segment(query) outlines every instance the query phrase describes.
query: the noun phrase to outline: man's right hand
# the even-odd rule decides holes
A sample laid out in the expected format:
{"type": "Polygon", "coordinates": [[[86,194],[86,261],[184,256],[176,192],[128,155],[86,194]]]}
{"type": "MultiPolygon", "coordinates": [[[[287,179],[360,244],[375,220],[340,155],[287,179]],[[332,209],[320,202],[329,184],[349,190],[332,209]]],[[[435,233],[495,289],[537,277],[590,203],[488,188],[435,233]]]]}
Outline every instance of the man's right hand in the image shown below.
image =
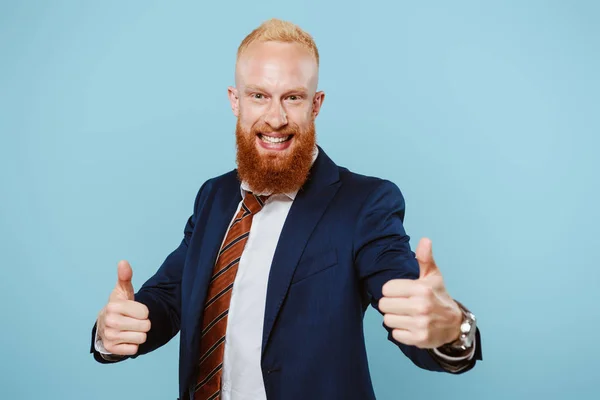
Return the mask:
{"type": "Polygon", "coordinates": [[[121,261],[118,265],[118,278],[117,283],[110,296],[108,303],[100,312],[97,321],[97,332],[106,350],[115,355],[133,355],[137,353],[139,345],[145,342],[151,326],[148,308],[144,304],[134,301],[134,290],[131,281],[133,273],[131,267],[127,261],[121,261]]]}

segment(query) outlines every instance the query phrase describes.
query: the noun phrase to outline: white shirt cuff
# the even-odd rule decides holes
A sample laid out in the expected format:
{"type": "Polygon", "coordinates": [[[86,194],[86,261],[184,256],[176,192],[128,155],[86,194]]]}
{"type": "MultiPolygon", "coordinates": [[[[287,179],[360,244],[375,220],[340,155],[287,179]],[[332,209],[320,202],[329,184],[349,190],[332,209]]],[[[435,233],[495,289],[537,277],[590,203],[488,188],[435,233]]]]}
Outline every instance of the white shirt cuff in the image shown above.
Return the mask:
{"type": "Polygon", "coordinates": [[[101,339],[100,338],[97,331],[95,333],[95,338],[94,342],[95,346],[95,350],[101,354],[108,355],[112,355],[111,353],[106,350],[101,339]]]}
{"type": "Polygon", "coordinates": [[[469,354],[459,357],[453,357],[445,354],[439,351],[438,348],[434,348],[433,351],[435,354],[441,358],[450,362],[457,362],[467,360],[471,360],[473,357],[475,353],[476,345],[476,341],[473,341],[473,345],[469,354]]]}

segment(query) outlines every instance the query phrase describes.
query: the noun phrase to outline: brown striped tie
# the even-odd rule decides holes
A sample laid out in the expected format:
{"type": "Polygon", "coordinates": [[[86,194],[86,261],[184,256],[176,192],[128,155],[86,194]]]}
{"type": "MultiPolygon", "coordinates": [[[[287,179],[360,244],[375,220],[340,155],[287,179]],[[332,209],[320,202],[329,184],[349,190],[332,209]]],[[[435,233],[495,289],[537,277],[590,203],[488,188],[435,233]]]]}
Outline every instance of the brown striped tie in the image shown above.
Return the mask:
{"type": "Polygon", "coordinates": [[[209,286],[204,309],[200,348],[200,355],[198,380],[194,389],[194,400],[214,400],[220,398],[222,368],[223,364],[224,345],[228,313],[233,285],[241,256],[250,232],[253,215],[260,211],[267,196],[256,196],[247,191],[240,209],[230,227],[216,261],[209,286]]]}

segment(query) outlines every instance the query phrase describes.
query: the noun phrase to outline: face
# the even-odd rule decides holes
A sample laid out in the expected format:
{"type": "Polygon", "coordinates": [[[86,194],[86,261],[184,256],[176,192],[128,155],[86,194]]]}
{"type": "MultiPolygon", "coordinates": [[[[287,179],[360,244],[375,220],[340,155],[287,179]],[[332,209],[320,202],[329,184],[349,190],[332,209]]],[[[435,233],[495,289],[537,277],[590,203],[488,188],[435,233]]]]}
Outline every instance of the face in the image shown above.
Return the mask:
{"type": "Polygon", "coordinates": [[[324,99],[324,93],[316,91],[318,79],[318,67],[315,59],[307,49],[295,43],[265,42],[251,44],[240,58],[236,67],[236,87],[228,88],[232,111],[237,118],[236,135],[238,172],[240,179],[247,181],[255,192],[287,193],[299,189],[306,180],[311,165],[316,139],[314,123],[324,99]]]}

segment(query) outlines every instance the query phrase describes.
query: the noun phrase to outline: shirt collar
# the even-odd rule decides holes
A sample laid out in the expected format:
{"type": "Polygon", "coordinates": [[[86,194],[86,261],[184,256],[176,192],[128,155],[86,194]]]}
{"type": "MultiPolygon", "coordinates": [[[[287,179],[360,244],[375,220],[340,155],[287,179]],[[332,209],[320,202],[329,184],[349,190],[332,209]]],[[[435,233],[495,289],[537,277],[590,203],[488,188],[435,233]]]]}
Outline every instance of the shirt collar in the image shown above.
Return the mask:
{"type": "MultiPolygon", "coordinates": [[[[246,192],[251,191],[251,189],[246,181],[242,181],[240,187],[241,195],[244,199],[246,192]]],[[[294,200],[298,192],[298,190],[294,190],[296,191],[285,193],[282,194],[293,200],[294,200]]],[[[319,153],[318,147],[315,145],[313,152],[313,157],[311,165],[314,164],[315,161],[319,153]]],[[[257,195],[269,195],[272,193],[254,193],[257,195]]]]}

